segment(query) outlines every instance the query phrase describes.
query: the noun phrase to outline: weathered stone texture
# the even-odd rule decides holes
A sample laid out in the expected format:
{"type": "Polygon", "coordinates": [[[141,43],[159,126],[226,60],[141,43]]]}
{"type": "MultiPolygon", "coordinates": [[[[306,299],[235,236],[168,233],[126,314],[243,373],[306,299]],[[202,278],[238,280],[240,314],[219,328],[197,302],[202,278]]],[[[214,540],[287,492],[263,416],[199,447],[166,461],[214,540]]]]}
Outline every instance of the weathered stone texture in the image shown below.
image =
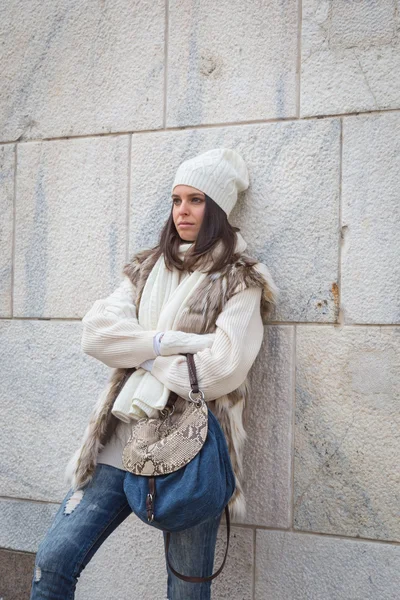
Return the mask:
{"type": "Polygon", "coordinates": [[[343,232],[341,292],[345,323],[385,324],[400,323],[400,119],[400,113],[388,113],[343,119],[343,181],[342,185],[343,207],[342,216],[343,232]]]}
{"type": "MultiPolygon", "coordinates": [[[[253,530],[236,527],[232,527],[229,550],[227,561],[223,571],[212,583],[212,598],[218,600],[252,600],[253,596],[253,575],[254,553],[253,530]]],[[[222,523],[219,529],[217,543],[214,566],[214,571],[221,565],[225,551],[226,543],[226,537],[225,520],[223,516],[222,523]]]]}
{"type": "Polygon", "coordinates": [[[400,108],[400,26],[400,13],[395,0],[381,0],[377,2],[349,2],[345,0],[304,0],[302,4],[301,73],[301,116],[340,114],[361,111],[392,109],[400,108]]]}
{"type": "Polygon", "coordinates": [[[31,552],[35,553],[41,540],[50,526],[51,522],[59,507],[57,503],[34,502],[8,499],[2,499],[0,502],[0,547],[21,551],[31,552]]]}
{"type": "Polygon", "coordinates": [[[331,326],[299,326],[297,338],[296,413],[295,447],[295,528],[333,534],[400,541],[400,522],[398,513],[400,490],[400,473],[398,466],[400,447],[400,330],[395,328],[346,327],[341,330],[331,326]]]}
{"type": "Polygon", "coordinates": [[[238,0],[216,3],[211,0],[204,0],[200,3],[183,0],[171,0],[169,4],[167,125],[176,126],[288,117],[296,115],[297,0],[248,3],[238,0]]]}
{"type": "MultiPolygon", "coordinates": [[[[167,578],[162,533],[142,523],[132,515],[116,529],[100,548],[81,575],[76,594],[76,600],[102,600],[106,598],[113,600],[131,600],[133,596],[141,600],[166,600],[167,578]]],[[[238,600],[251,600],[252,593],[253,532],[233,528],[228,562],[223,572],[213,584],[213,598],[221,600],[234,598],[238,600]]],[[[219,535],[215,563],[215,567],[219,566],[224,547],[224,531],[222,526],[219,535]]]]}
{"type": "Polygon", "coordinates": [[[0,475],[0,496],[5,496],[54,501],[61,501],[67,491],[63,479],[67,461],[78,446],[91,411],[101,390],[105,386],[108,369],[98,361],[82,353],[80,346],[81,322],[54,322],[15,320],[0,322],[0,359],[2,384],[0,388],[0,421],[2,425],[0,444],[0,461],[2,468],[0,475]]]}
{"type": "Polygon", "coordinates": [[[256,589],[255,600],[396,600],[400,585],[400,546],[325,537],[315,535],[273,531],[257,531],[256,540],[256,589]]]}
{"type": "Polygon", "coordinates": [[[33,570],[35,555],[5,550],[0,548],[0,596],[1,600],[27,600],[30,595],[31,583],[33,574],[33,570]]]}
{"type": "Polygon", "coordinates": [[[280,290],[279,305],[273,320],[302,321],[336,321],[338,312],[339,194],[340,124],[338,119],[327,119],[322,121],[310,121],[205,129],[186,131],[140,134],[132,136],[131,225],[130,251],[155,244],[158,238],[158,226],[149,227],[149,223],[162,223],[168,216],[171,206],[171,188],[176,170],[183,160],[215,147],[231,147],[240,152],[249,168],[250,186],[245,196],[241,195],[230,216],[230,223],[240,226],[241,232],[248,243],[247,251],[253,254],[268,266],[280,290]]]}
{"type": "Polygon", "coordinates": [[[20,317],[82,317],[96,299],[107,296],[120,281],[126,250],[126,212],[128,177],[128,151],[129,135],[112,137],[28,143],[20,146],[18,152],[18,176],[16,218],[15,287],[14,315],[20,317]]]}
{"type": "Polygon", "coordinates": [[[11,294],[12,261],[13,237],[14,183],[15,171],[15,147],[12,145],[0,145],[0,317],[12,317],[11,294]]]}
{"type": "Polygon", "coordinates": [[[250,382],[251,388],[251,402],[248,408],[249,416],[244,462],[245,484],[244,488],[247,501],[247,513],[245,522],[255,524],[274,527],[286,528],[290,526],[291,470],[292,421],[293,403],[293,355],[294,333],[292,326],[266,326],[263,344],[251,372],[250,382]]]}
{"type": "Polygon", "coordinates": [[[23,0],[11,0],[0,6],[0,36],[2,40],[2,92],[0,96],[0,128],[2,140],[26,139],[136,130],[161,127],[163,118],[165,4],[163,0],[133,3],[122,1],[88,3],[77,0],[36,0],[27,3],[23,0]]]}

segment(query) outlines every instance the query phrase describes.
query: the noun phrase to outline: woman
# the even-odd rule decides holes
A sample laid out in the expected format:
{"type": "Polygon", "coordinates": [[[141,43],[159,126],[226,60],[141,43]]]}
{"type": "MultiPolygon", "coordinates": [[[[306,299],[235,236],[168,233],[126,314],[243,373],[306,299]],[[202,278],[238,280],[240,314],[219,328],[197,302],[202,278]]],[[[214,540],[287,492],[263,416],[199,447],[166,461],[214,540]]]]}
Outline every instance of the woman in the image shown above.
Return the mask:
{"type": "MultiPolygon", "coordinates": [[[[210,408],[219,420],[227,440],[236,479],[236,489],[229,503],[232,517],[243,518],[245,507],[242,486],[242,453],[245,436],[244,409],[249,396],[248,373],[261,347],[264,323],[277,297],[277,289],[266,266],[245,255],[246,243],[238,230],[229,224],[228,217],[237,200],[237,194],[248,187],[247,168],[241,156],[234,150],[217,148],[183,162],[178,169],[173,183],[171,213],[161,232],[157,247],[138,252],[123,269],[124,278],[120,286],[106,299],[97,301],[83,319],[82,350],[114,369],[106,387],[99,399],[85,432],[82,443],[68,465],[67,478],[71,486],[37,554],[30,600],[72,598],[79,575],[106,538],[131,512],[123,487],[125,475],[121,455],[130,433],[132,418],[157,415],[166,402],[171,391],[186,399],[190,389],[186,353],[193,353],[200,387],[210,408]]],[[[170,558],[176,570],[192,576],[206,576],[212,573],[216,538],[220,517],[171,535],[170,558]]],[[[187,583],[175,577],[168,569],[168,600],[210,599],[210,583],[187,583]]]]}

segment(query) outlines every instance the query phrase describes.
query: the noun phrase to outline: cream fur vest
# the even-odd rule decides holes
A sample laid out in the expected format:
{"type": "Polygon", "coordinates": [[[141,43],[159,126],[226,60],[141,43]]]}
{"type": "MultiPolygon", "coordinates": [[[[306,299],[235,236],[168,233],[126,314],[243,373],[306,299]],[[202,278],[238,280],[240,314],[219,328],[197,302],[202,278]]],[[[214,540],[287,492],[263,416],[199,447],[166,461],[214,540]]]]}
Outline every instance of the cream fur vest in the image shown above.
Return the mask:
{"type": "MultiPolygon", "coordinates": [[[[214,332],[217,317],[233,294],[252,286],[262,287],[262,293],[260,310],[263,322],[265,324],[271,308],[276,302],[278,291],[265,265],[243,253],[234,255],[234,261],[216,273],[207,275],[202,283],[189,298],[186,308],[182,314],[176,330],[200,334],[214,332]]],[[[119,421],[111,412],[115,399],[129,376],[136,368],[115,368],[112,373],[106,387],[100,396],[85,431],[81,445],[69,462],[66,472],[66,480],[74,490],[84,487],[92,478],[97,462],[97,455],[114,431],[119,421]]],[[[245,408],[248,403],[250,388],[248,378],[234,391],[207,403],[209,407],[219,420],[226,437],[236,479],[236,490],[229,504],[230,512],[233,518],[242,518],[245,514],[245,501],[242,488],[242,479],[243,475],[242,460],[243,447],[246,436],[245,429],[245,408]]],[[[125,266],[122,272],[132,281],[135,297],[133,299],[138,311],[143,289],[148,276],[156,261],[154,248],[138,252],[125,266]]]]}

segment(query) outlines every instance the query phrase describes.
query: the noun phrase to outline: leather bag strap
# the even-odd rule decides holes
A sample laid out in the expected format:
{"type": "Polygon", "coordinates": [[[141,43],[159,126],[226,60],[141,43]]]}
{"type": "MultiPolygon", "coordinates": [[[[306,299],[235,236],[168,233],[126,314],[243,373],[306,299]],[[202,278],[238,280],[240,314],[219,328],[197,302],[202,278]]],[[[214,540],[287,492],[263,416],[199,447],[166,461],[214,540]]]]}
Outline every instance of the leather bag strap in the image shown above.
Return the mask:
{"type": "Polygon", "coordinates": [[[187,353],[186,356],[187,356],[187,360],[189,375],[190,384],[192,389],[193,393],[199,393],[199,388],[198,384],[196,368],[193,354],[187,353]]]}
{"type": "Polygon", "coordinates": [[[222,563],[218,570],[210,576],[203,577],[195,576],[187,576],[182,574],[175,570],[171,563],[169,559],[170,532],[166,533],[165,551],[167,564],[173,574],[180,579],[187,582],[194,583],[201,583],[210,581],[217,577],[221,572],[225,565],[228,553],[230,537],[230,518],[229,509],[226,505],[225,512],[227,529],[226,548],[224,558],[222,563]]]}
{"type": "MultiPolygon", "coordinates": [[[[171,536],[170,532],[166,532],[165,545],[165,551],[167,564],[173,574],[181,580],[192,583],[201,583],[210,581],[217,577],[222,571],[225,565],[228,553],[230,540],[230,515],[228,505],[225,508],[225,512],[227,531],[225,554],[221,565],[216,572],[209,576],[204,577],[196,576],[187,576],[180,573],[172,566],[169,557],[170,540],[171,536]]],[[[190,383],[193,393],[199,393],[199,389],[196,368],[193,354],[186,353],[188,366],[190,383]]]]}

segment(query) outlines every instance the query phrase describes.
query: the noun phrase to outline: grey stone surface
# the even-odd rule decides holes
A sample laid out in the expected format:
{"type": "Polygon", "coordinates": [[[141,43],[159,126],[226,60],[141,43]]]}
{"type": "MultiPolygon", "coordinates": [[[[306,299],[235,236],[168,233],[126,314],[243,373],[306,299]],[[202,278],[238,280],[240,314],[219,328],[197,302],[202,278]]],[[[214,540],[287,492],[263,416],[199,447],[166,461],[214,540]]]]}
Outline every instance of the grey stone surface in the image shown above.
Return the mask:
{"type": "Polygon", "coordinates": [[[142,600],[164,600],[166,596],[166,572],[163,549],[162,533],[146,525],[132,514],[107,538],[82,573],[78,582],[75,596],[77,600],[131,600],[135,598],[142,600]]]}
{"type": "Polygon", "coordinates": [[[29,598],[33,573],[35,555],[0,549],[0,596],[1,600],[25,600],[29,598]]]}
{"type": "Polygon", "coordinates": [[[349,2],[345,0],[304,0],[302,4],[301,73],[301,116],[340,114],[360,111],[394,109],[400,107],[400,41],[399,30],[400,16],[397,0],[382,0],[378,2],[349,2]]]}
{"type": "Polygon", "coordinates": [[[55,504],[42,502],[36,502],[8,499],[0,499],[0,547],[16,550],[30,552],[37,552],[38,547],[59,507],[59,504],[55,504]]]}
{"type": "MultiPolygon", "coordinates": [[[[253,596],[253,573],[254,555],[253,530],[236,527],[232,527],[228,556],[225,567],[222,572],[212,583],[212,598],[216,600],[252,600],[253,596]]],[[[214,571],[222,564],[226,543],[226,536],[225,519],[223,516],[222,523],[219,529],[217,543],[214,566],[214,571]]]]}
{"type": "Polygon", "coordinates": [[[2,93],[0,97],[0,128],[2,140],[11,141],[21,137],[25,139],[123,131],[161,127],[163,113],[165,4],[163,0],[133,4],[123,1],[87,3],[76,0],[34,0],[28,3],[23,0],[12,0],[0,6],[0,34],[2,41],[2,93]]]}
{"type": "MultiPolygon", "coordinates": [[[[134,597],[143,600],[166,600],[167,582],[162,533],[140,522],[135,516],[131,516],[121,524],[102,545],[81,575],[77,588],[76,600],[130,600],[134,597]]],[[[238,600],[251,600],[252,593],[253,531],[233,527],[228,560],[223,572],[213,583],[213,598],[220,600],[231,598],[238,600]]],[[[218,537],[215,567],[219,566],[224,548],[224,527],[221,527],[218,537]]]]}
{"type": "Polygon", "coordinates": [[[290,526],[291,470],[291,460],[293,403],[293,355],[294,333],[292,326],[274,326],[270,325],[265,328],[264,342],[250,374],[251,396],[247,429],[248,437],[245,448],[244,465],[245,482],[244,489],[247,502],[247,513],[245,522],[260,525],[286,528],[290,526]]]}
{"type": "Polygon", "coordinates": [[[82,317],[97,299],[108,295],[122,279],[121,273],[126,251],[126,212],[128,177],[128,151],[129,135],[98,138],[26,143],[18,148],[18,174],[16,220],[15,283],[14,317],[82,317]]]}
{"type": "Polygon", "coordinates": [[[297,344],[295,460],[295,528],[304,530],[385,540],[400,541],[400,523],[398,511],[400,490],[400,473],[398,467],[400,444],[400,329],[389,327],[345,327],[341,330],[332,326],[298,326],[297,344]]]}
{"type": "Polygon", "coordinates": [[[0,394],[0,421],[2,425],[0,444],[0,462],[2,466],[0,477],[0,496],[8,496],[51,501],[61,501],[67,491],[64,481],[64,472],[68,459],[78,447],[91,411],[106,381],[109,369],[98,361],[82,353],[80,346],[81,322],[68,322],[15,320],[0,322],[0,362],[2,366],[0,394]]]}
{"type": "Polygon", "coordinates": [[[400,323],[400,113],[387,113],[344,119],[343,176],[342,190],[343,206],[342,216],[343,232],[341,296],[346,323],[400,323]]]}
{"type": "Polygon", "coordinates": [[[181,0],[171,0],[169,5],[167,126],[174,126],[290,117],[296,115],[297,4],[296,0],[283,3],[277,0],[254,3],[244,3],[239,0],[216,3],[211,0],[204,0],[200,3],[181,0]]]}
{"type": "Polygon", "coordinates": [[[13,221],[14,200],[15,152],[15,147],[12,145],[0,145],[0,317],[8,317],[12,316],[11,295],[12,257],[13,221]]]}
{"type": "Polygon", "coordinates": [[[276,600],[395,600],[398,596],[400,581],[400,546],[342,539],[306,534],[262,530],[257,530],[256,541],[256,589],[255,600],[271,599],[276,600]]]}
{"type": "Polygon", "coordinates": [[[156,244],[159,226],[167,219],[172,206],[170,195],[176,169],[183,160],[215,147],[231,147],[240,152],[249,167],[250,186],[246,194],[241,195],[228,220],[239,227],[248,244],[247,250],[268,266],[280,292],[279,305],[272,319],[291,321],[336,321],[338,312],[339,184],[340,122],[336,119],[325,119],[320,121],[310,121],[202,129],[187,131],[140,134],[132,136],[131,219],[130,252],[156,244]]]}

